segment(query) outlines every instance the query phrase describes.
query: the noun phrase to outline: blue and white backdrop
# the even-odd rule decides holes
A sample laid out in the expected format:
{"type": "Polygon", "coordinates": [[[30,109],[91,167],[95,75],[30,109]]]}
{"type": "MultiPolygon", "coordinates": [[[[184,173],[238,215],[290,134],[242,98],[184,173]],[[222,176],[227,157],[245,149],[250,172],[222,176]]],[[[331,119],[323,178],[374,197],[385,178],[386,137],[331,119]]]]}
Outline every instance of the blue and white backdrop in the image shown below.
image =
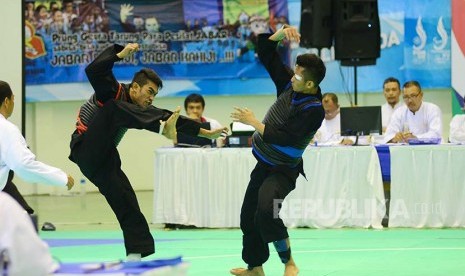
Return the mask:
{"type": "MultiPolygon", "coordinates": [[[[28,17],[25,23],[26,75],[26,100],[30,102],[86,99],[92,91],[84,72],[85,67],[102,49],[114,43],[140,42],[141,50],[137,55],[116,65],[114,71],[118,80],[129,81],[133,74],[142,67],[150,67],[157,71],[165,81],[165,87],[159,96],[183,96],[193,92],[214,95],[273,94],[274,87],[255,54],[256,35],[270,28],[276,28],[285,22],[299,27],[300,15],[300,0],[265,0],[253,1],[203,0],[167,0],[161,1],[137,0],[130,1],[118,0],[98,0],[83,2],[74,6],[71,14],[65,14],[66,7],[61,7],[61,1],[57,1],[63,15],[53,13],[44,5],[49,17],[28,17]]],[[[360,67],[358,71],[358,91],[364,93],[379,92],[384,79],[390,76],[396,77],[402,82],[414,79],[419,81],[424,88],[447,88],[451,86],[451,2],[447,0],[408,0],[404,1],[378,0],[381,25],[381,56],[374,66],[360,67]]],[[[353,91],[353,67],[341,67],[339,62],[334,60],[334,49],[323,49],[320,53],[328,68],[327,76],[322,84],[323,90],[339,93],[353,91]]],[[[316,50],[300,48],[295,45],[285,45],[280,51],[283,57],[291,63],[299,53],[316,50]]]]}

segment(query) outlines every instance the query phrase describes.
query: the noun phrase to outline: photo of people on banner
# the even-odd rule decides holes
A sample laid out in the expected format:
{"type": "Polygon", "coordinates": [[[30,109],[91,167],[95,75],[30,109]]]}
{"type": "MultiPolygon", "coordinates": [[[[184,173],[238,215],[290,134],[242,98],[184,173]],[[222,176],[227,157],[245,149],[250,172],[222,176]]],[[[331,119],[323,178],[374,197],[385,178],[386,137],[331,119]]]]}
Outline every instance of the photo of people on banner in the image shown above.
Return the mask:
{"type": "MultiPolygon", "coordinates": [[[[255,52],[257,34],[276,29],[288,22],[287,0],[231,1],[180,0],[151,1],[147,0],[79,0],[43,1],[25,0],[26,85],[58,83],[86,82],[84,69],[103,49],[115,43],[124,45],[134,41],[141,45],[141,51],[117,64],[114,69],[115,76],[120,79],[130,79],[134,71],[147,67],[155,69],[164,79],[215,78],[262,78],[267,76],[264,68],[260,65],[255,52]]],[[[281,52],[284,58],[288,58],[288,50],[284,45],[281,52]]]]}

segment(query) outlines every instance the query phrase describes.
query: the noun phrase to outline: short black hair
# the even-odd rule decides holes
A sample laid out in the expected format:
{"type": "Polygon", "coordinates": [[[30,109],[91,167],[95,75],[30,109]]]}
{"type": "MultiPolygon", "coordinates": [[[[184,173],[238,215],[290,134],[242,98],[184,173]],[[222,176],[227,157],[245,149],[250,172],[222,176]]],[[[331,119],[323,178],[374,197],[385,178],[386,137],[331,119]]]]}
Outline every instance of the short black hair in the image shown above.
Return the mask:
{"type": "Polygon", "coordinates": [[[326,68],[323,62],[318,56],[314,54],[307,53],[298,56],[296,60],[296,65],[304,68],[304,76],[305,80],[310,80],[314,81],[318,86],[324,78],[326,73],[326,68]]]}
{"type": "Polygon", "coordinates": [[[388,78],[384,80],[383,84],[383,88],[384,90],[384,85],[388,83],[393,82],[397,83],[397,84],[400,90],[400,83],[398,79],[393,77],[388,77],[388,78]]]}
{"type": "Polygon", "coordinates": [[[187,110],[187,108],[188,104],[192,102],[196,103],[200,102],[202,104],[202,108],[205,108],[205,101],[202,95],[196,93],[192,93],[185,98],[184,105],[185,110],[187,110]]]}
{"type": "Polygon", "coordinates": [[[406,88],[414,86],[418,88],[419,88],[420,92],[422,91],[421,87],[418,81],[412,80],[413,81],[408,81],[404,83],[403,88],[406,88]]]}
{"type": "Polygon", "coordinates": [[[0,105],[2,105],[6,98],[7,98],[11,99],[12,95],[13,94],[11,89],[8,83],[0,80],[0,105]]]}
{"type": "Polygon", "coordinates": [[[143,86],[147,84],[149,80],[153,82],[157,85],[158,89],[161,90],[163,86],[163,83],[161,79],[155,71],[149,68],[143,68],[135,74],[131,83],[131,87],[133,83],[137,83],[141,86],[143,86]]]}

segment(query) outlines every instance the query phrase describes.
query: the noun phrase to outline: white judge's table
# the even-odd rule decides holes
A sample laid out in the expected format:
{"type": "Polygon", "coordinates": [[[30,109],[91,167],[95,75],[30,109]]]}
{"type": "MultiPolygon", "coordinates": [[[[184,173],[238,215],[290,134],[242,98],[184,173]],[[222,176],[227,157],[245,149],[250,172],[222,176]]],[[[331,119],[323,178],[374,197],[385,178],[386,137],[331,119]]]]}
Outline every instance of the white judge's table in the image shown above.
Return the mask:
{"type": "MultiPolygon", "coordinates": [[[[153,222],[188,225],[200,227],[218,228],[239,227],[241,204],[249,181],[250,173],[257,163],[249,148],[160,148],[155,151],[155,160],[154,207],[153,222]]],[[[299,176],[295,188],[281,205],[280,216],[288,227],[307,226],[317,228],[364,227],[380,228],[385,209],[383,186],[379,161],[375,148],[371,146],[362,146],[358,147],[308,147],[303,156],[306,178],[299,176]]]]}
{"type": "Polygon", "coordinates": [[[389,217],[389,227],[465,227],[465,145],[442,145],[402,146],[390,146],[391,164],[391,195],[389,217]]]}

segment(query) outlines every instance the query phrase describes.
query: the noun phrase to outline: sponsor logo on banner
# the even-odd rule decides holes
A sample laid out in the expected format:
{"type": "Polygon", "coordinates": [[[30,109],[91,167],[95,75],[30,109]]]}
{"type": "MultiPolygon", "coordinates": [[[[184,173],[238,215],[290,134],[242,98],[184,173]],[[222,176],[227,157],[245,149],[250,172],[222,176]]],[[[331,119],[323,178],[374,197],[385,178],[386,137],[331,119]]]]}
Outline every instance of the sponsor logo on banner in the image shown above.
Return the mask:
{"type": "Polygon", "coordinates": [[[445,28],[442,15],[438,20],[437,26],[436,31],[437,29],[437,33],[433,40],[433,48],[431,52],[431,56],[434,63],[439,64],[450,64],[450,59],[451,53],[450,48],[449,37],[448,33],[445,28]]]}
{"type": "Polygon", "coordinates": [[[413,48],[412,46],[413,54],[413,58],[412,60],[413,64],[418,65],[425,64],[426,62],[426,51],[425,47],[427,42],[427,35],[424,29],[424,27],[422,21],[422,17],[417,18],[416,28],[415,26],[416,35],[413,39],[413,48]]]}
{"type": "Polygon", "coordinates": [[[409,5],[405,17],[405,41],[404,50],[405,74],[406,80],[410,80],[414,79],[420,82],[424,88],[435,88],[450,87],[451,79],[451,27],[450,6],[444,5],[440,5],[435,2],[424,3],[416,0],[409,0],[416,4],[413,6],[409,5]]]}

